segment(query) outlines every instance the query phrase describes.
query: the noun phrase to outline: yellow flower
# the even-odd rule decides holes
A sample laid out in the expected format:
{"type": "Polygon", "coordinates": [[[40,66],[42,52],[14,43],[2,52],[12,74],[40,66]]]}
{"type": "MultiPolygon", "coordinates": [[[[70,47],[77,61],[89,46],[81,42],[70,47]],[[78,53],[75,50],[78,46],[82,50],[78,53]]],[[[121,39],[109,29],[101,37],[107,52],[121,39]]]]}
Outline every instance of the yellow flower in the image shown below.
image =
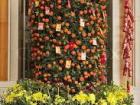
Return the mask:
{"type": "Polygon", "coordinates": [[[126,91],[122,90],[118,91],[116,91],[115,95],[117,99],[118,100],[123,101],[123,99],[125,99],[128,95],[126,91]]]}
{"type": "Polygon", "coordinates": [[[108,101],[110,105],[116,105],[117,101],[116,97],[113,93],[109,93],[107,97],[107,101],[108,101]]]}
{"type": "Polygon", "coordinates": [[[31,96],[26,95],[25,98],[27,102],[30,102],[31,100],[31,96]]]}
{"type": "Polygon", "coordinates": [[[33,103],[35,102],[30,102],[30,105],[37,105],[36,101],[35,103],[33,103]]]}
{"type": "Polygon", "coordinates": [[[17,85],[14,85],[12,89],[13,89],[14,92],[23,90],[23,87],[19,84],[15,84],[17,85]]]}
{"type": "Polygon", "coordinates": [[[55,105],[59,105],[64,103],[65,101],[66,100],[62,97],[58,95],[55,96],[55,102],[54,100],[55,105]]]}
{"type": "Polygon", "coordinates": [[[12,92],[10,92],[12,93],[6,96],[5,97],[5,102],[8,103],[12,103],[14,100],[16,94],[12,92]]]}
{"type": "Polygon", "coordinates": [[[95,99],[96,101],[95,96],[94,94],[89,94],[88,99],[89,102],[91,102],[91,104],[95,104],[95,99]]]}
{"type": "Polygon", "coordinates": [[[6,95],[6,93],[4,96],[6,103],[11,103],[16,99],[14,98],[19,98],[23,97],[26,92],[25,90],[22,90],[18,92],[14,92],[14,91],[9,94],[6,95]]]}
{"type": "Polygon", "coordinates": [[[73,101],[77,100],[80,104],[83,104],[87,102],[89,97],[87,97],[89,96],[81,91],[80,93],[75,95],[72,99],[73,101]]]}
{"type": "Polygon", "coordinates": [[[21,90],[21,91],[18,92],[20,93],[16,93],[15,97],[23,97],[24,95],[25,93],[26,95],[26,91],[25,90],[21,90]]]}
{"type": "Polygon", "coordinates": [[[45,103],[45,100],[49,97],[47,95],[40,92],[36,92],[38,93],[35,93],[32,95],[33,101],[39,101],[45,103]]]}
{"type": "Polygon", "coordinates": [[[99,105],[107,105],[107,104],[106,100],[102,99],[99,100],[99,105]]]}

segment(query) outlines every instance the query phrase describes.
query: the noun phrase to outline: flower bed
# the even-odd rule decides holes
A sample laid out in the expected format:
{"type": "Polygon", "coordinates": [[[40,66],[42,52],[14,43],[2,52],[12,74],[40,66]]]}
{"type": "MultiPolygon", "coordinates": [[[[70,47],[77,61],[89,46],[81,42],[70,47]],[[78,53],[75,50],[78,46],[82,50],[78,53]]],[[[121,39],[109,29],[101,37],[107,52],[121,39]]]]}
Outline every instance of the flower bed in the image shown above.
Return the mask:
{"type": "Polygon", "coordinates": [[[99,87],[93,91],[94,92],[89,93],[83,90],[75,94],[69,94],[69,90],[63,89],[64,88],[59,85],[55,86],[48,85],[38,81],[37,81],[26,80],[18,82],[14,87],[8,89],[6,93],[2,95],[1,101],[1,105],[132,105],[133,101],[133,96],[127,93],[123,88],[112,84],[110,85],[104,85],[99,87]]]}

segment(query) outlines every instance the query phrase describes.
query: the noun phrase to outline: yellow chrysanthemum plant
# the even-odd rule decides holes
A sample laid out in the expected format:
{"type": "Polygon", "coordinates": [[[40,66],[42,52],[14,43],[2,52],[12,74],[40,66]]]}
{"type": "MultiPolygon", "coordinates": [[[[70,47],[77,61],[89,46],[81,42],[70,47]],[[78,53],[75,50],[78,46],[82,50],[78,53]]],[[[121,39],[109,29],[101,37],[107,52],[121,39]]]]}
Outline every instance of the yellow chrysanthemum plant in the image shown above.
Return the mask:
{"type": "Polygon", "coordinates": [[[79,92],[75,94],[69,94],[69,92],[64,90],[60,85],[54,86],[48,85],[38,81],[26,80],[20,82],[11,88],[8,88],[6,92],[1,96],[0,101],[0,105],[132,105],[133,103],[133,99],[132,95],[131,95],[121,87],[114,85],[108,85],[100,86],[94,91],[89,93],[88,91],[82,90],[79,92]]]}
{"type": "Polygon", "coordinates": [[[92,94],[87,94],[82,91],[80,91],[79,94],[74,95],[76,96],[73,96],[72,100],[74,101],[78,101],[76,102],[80,103],[80,105],[86,104],[86,103],[94,105],[95,104],[95,100],[96,100],[95,94],[91,93],[92,94]]]}

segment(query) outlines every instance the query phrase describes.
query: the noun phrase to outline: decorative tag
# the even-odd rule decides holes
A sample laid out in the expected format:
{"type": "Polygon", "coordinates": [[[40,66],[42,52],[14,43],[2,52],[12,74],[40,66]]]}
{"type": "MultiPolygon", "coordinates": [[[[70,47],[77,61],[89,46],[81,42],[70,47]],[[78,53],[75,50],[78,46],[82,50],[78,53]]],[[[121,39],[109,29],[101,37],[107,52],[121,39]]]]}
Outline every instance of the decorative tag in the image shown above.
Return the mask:
{"type": "Polygon", "coordinates": [[[39,5],[39,1],[37,0],[35,2],[35,7],[38,7],[39,5]]]}
{"type": "Polygon", "coordinates": [[[71,8],[71,4],[70,0],[68,0],[68,8],[71,8]]]}
{"type": "Polygon", "coordinates": [[[61,48],[58,46],[56,46],[56,54],[61,54],[61,48]]]}
{"type": "Polygon", "coordinates": [[[104,20],[106,20],[106,15],[105,17],[106,12],[104,10],[103,15],[104,20]]]}
{"type": "Polygon", "coordinates": [[[70,67],[71,69],[71,62],[72,64],[71,60],[66,60],[66,63],[65,67],[69,69],[70,67]]]}
{"type": "Polygon", "coordinates": [[[81,55],[81,60],[86,60],[86,52],[82,52],[81,55]]]}
{"type": "Polygon", "coordinates": [[[49,7],[45,7],[45,14],[48,15],[49,15],[50,11],[50,8],[49,7]]]}
{"type": "Polygon", "coordinates": [[[97,41],[96,38],[93,38],[93,45],[97,45],[97,41]]]}
{"type": "Polygon", "coordinates": [[[101,35],[103,35],[103,32],[101,28],[99,28],[101,35]]]}
{"type": "Polygon", "coordinates": [[[38,30],[43,30],[44,28],[44,23],[38,23],[38,30]]]}
{"type": "Polygon", "coordinates": [[[56,31],[61,31],[61,24],[57,24],[56,27],[56,31]]]}
{"type": "Polygon", "coordinates": [[[35,12],[36,16],[39,14],[39,11],[37,11],[35,12]]]}
{"type": "Polygon", "coordinates": [[[80,18],[80,26],[84,27],[85,26],[85,22],[84,19],[80,18]]]}
{"type": "Polygon", "coordinates": [[[97,16],[95,14],[95,11],[92,7],[92,12],[93,16],[97,16]]]}

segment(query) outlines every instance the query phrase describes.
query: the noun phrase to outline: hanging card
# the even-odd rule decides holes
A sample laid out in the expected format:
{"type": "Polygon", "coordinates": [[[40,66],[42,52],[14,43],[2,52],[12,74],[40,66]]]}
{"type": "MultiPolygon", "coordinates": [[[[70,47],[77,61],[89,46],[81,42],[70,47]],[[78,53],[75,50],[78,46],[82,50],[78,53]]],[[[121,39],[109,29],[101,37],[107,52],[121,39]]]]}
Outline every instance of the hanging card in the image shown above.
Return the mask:
{"type": "Polygon", "coordinates": [[[50,8],[49,7],[45,7],[45,14],[48,15],[50,14],[50,8]]]}
{"type": "Polygon", "coordinates": [[[61,31],[61,24],[57,24],[56,27],[56,31],[61,31]]]}
{"type": "Polygon", "coordinates": [[[61,54],[61,48],[58,46],[56,46],[56,54],[61,54]]]}
{"type": "Polygon", "coordinates": [[[93,9],[92,7],[92,12],[93,16],[96,16],[95,13],[94,7],[93,9]]]}
{"type": "Polygon", "coordinates": [[[35,7],[38,7],[39,5],[39,1],[37,0],[35,2],[35,7]]]}
{"type": "Polygon", "coordinates": [[[84,27],[85,26],[85,22],[84,19],[80,18],[80,26],[84,27]]]}
{"type": "Polygon", "coordinates": [[[86,52],[82,52],[81,55],[81,60],[86,60],[86,52]]]}
{"type": "Polygon", "coordinates": [[[105,17],[106,12],[104,10],[103,15],[104,20],[106,20],[106,15],[105,17]]]}
{"type": "Polygon", "coordinates": [[[93,38],[93,45],[96,45],[97,47],[97,39],[95,38],[93,38]]]}
{"type": "Polygon", "coordinates": [[[44,23],[38,23],[38,30],[43,30],[44,28],[44,23]]]}
{"type": "Polygon", "coordinates": [[[71,69],[71,62],[72,64],[71,60],[66,60],[66,63],[65,67],[69,69],[70,67],[71,69]]]}

